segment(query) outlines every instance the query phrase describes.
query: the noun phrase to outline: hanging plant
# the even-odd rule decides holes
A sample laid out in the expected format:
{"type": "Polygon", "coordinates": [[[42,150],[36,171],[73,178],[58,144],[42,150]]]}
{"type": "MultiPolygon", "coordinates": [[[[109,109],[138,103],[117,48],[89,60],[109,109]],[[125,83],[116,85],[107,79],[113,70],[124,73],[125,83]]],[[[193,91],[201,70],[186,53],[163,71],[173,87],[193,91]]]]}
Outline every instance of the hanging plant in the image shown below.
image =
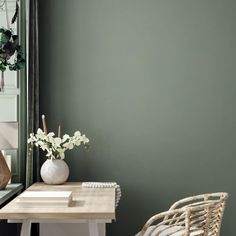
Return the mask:
{"type": "MultiPolygon", "coordinates": [[[[23,56],[22,48],[19,44],[19,39],[18,35],[14,34],[12,29],[11,29],[9,25],[8,12],[7,5],[7,1],[5,0],[5,4],[7,23],[8,29],[1,27],[0,28],[0,68],[1,74],[0,91],[4,91],[4,72],[8,69],[11,71],[15,71],[19,70],[23,68],[25,64],[25,60],[23,56]]],[[[18,0],[16,2],[16,8],[15,13],[11,21],[12,25],[15,22],[18,15],[19,9],[18,0]]]]}
{"type": "Polygon", "coordinates": [[[12,31],[7,29],[1,28],[0,29],[0,35],[1,33],[0,42],[0,69],[3,73],[7,68],[8,67],[10,71],[14,70],[15,71],[23,68],[25,64],[25,59],[24,61],[22,50],[20,45],[19,44],[18,35],[14,35],[12,31]],[[14,56],[15,56],[13,63],[9,60],[14,56]]]}

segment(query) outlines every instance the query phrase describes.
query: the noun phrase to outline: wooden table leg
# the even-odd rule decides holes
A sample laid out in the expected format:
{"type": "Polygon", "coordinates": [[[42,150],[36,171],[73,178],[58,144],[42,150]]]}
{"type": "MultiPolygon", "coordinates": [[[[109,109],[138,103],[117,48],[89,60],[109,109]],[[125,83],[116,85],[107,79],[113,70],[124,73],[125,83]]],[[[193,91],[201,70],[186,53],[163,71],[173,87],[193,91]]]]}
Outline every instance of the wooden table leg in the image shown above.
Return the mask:
{"type": "Polygon", "coordinates": [[[96,221],[89,221],[88,226],[89,224],[89,235],[92,236],[99,236],[98,227],[98,225],[96,221]]]}
{"type": "Polygon", "coordinates": [[[21,232],[20,236],[30,236],[31,234],[31,221],[29,220],[23,220],[22,223],[21,232]]]}
{"type": "Polygon", "coordinates": [[[106,224],[104,223],[99,223],[99,236],[106,236],[106,224]]]}

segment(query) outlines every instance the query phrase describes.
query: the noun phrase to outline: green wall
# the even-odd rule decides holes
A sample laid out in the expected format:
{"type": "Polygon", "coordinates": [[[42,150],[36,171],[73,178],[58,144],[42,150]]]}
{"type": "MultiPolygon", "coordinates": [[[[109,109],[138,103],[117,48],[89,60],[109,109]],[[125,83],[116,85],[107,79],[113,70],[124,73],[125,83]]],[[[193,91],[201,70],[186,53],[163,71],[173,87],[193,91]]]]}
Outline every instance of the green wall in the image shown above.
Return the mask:
{"type": "Polygon", "coordinates": [[[50,128],[56,129],[57,124],[61,122],[65,132],[71,133],[78,128],[91,139],[91,148],[89,152],[79,149],[68,152],[66,158],[71,170],[70,181],[116,181],[122,186],[123,196],[117,214],[117,221],[108,227],[108,235],[117,236],[134,235],[152,214],[168,209],[171,203],[183,197],[195,194],[218,191],[228,191],[230,195],[223,225],[222,236],[234,235],[234,226],[236,207],[235,201],[236,157],[236,45],[236,1],[232,0],[82,0],[39,0],[40,27],[40,104],[41,112],[46,114],[50,128]]]}

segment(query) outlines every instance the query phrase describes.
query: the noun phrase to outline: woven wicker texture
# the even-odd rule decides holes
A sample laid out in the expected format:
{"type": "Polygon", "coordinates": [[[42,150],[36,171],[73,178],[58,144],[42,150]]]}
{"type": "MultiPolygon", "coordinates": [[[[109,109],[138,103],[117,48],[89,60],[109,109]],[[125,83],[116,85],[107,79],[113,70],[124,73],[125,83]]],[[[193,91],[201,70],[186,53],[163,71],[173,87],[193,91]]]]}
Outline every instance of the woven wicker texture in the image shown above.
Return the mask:
{"type": "Polygon", "coordinates": [[[145,224],[140,232],[135,236],[219,236],[220,232],[221,224],[225,207],[226,200],[229,194],[226,193],[209,193],[185,198],[173,204],[169,210],[165,212],[160,213],[151,217],[145,224]]]}

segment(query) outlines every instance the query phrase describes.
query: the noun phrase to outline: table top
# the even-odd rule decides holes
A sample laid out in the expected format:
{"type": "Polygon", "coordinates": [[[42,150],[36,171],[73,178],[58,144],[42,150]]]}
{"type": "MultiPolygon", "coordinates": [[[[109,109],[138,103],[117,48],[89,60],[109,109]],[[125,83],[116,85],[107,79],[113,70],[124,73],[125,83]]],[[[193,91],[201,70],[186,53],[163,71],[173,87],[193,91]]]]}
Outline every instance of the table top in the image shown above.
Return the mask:
{"type": "Polygon", "coordinates": [[[82,183],[74,182],[72,183],[66,183],[62,185],[47,185],[43,183],[36,183],[29,187],[26,191],[72,191],[72,202],[70,206],[64,207],[48,206],[44,207],[30,204],[30,206],[22,205],[17,202],[17,199],[19,199],[20,195],[13,200],[0,210],[0,219],[8,219],[12,220],[21,219],[63,219],[61,220],[70,219],[102,219],[111,220],[115,219],[115,188],[86,188],[82,187],[82,183]]]}

